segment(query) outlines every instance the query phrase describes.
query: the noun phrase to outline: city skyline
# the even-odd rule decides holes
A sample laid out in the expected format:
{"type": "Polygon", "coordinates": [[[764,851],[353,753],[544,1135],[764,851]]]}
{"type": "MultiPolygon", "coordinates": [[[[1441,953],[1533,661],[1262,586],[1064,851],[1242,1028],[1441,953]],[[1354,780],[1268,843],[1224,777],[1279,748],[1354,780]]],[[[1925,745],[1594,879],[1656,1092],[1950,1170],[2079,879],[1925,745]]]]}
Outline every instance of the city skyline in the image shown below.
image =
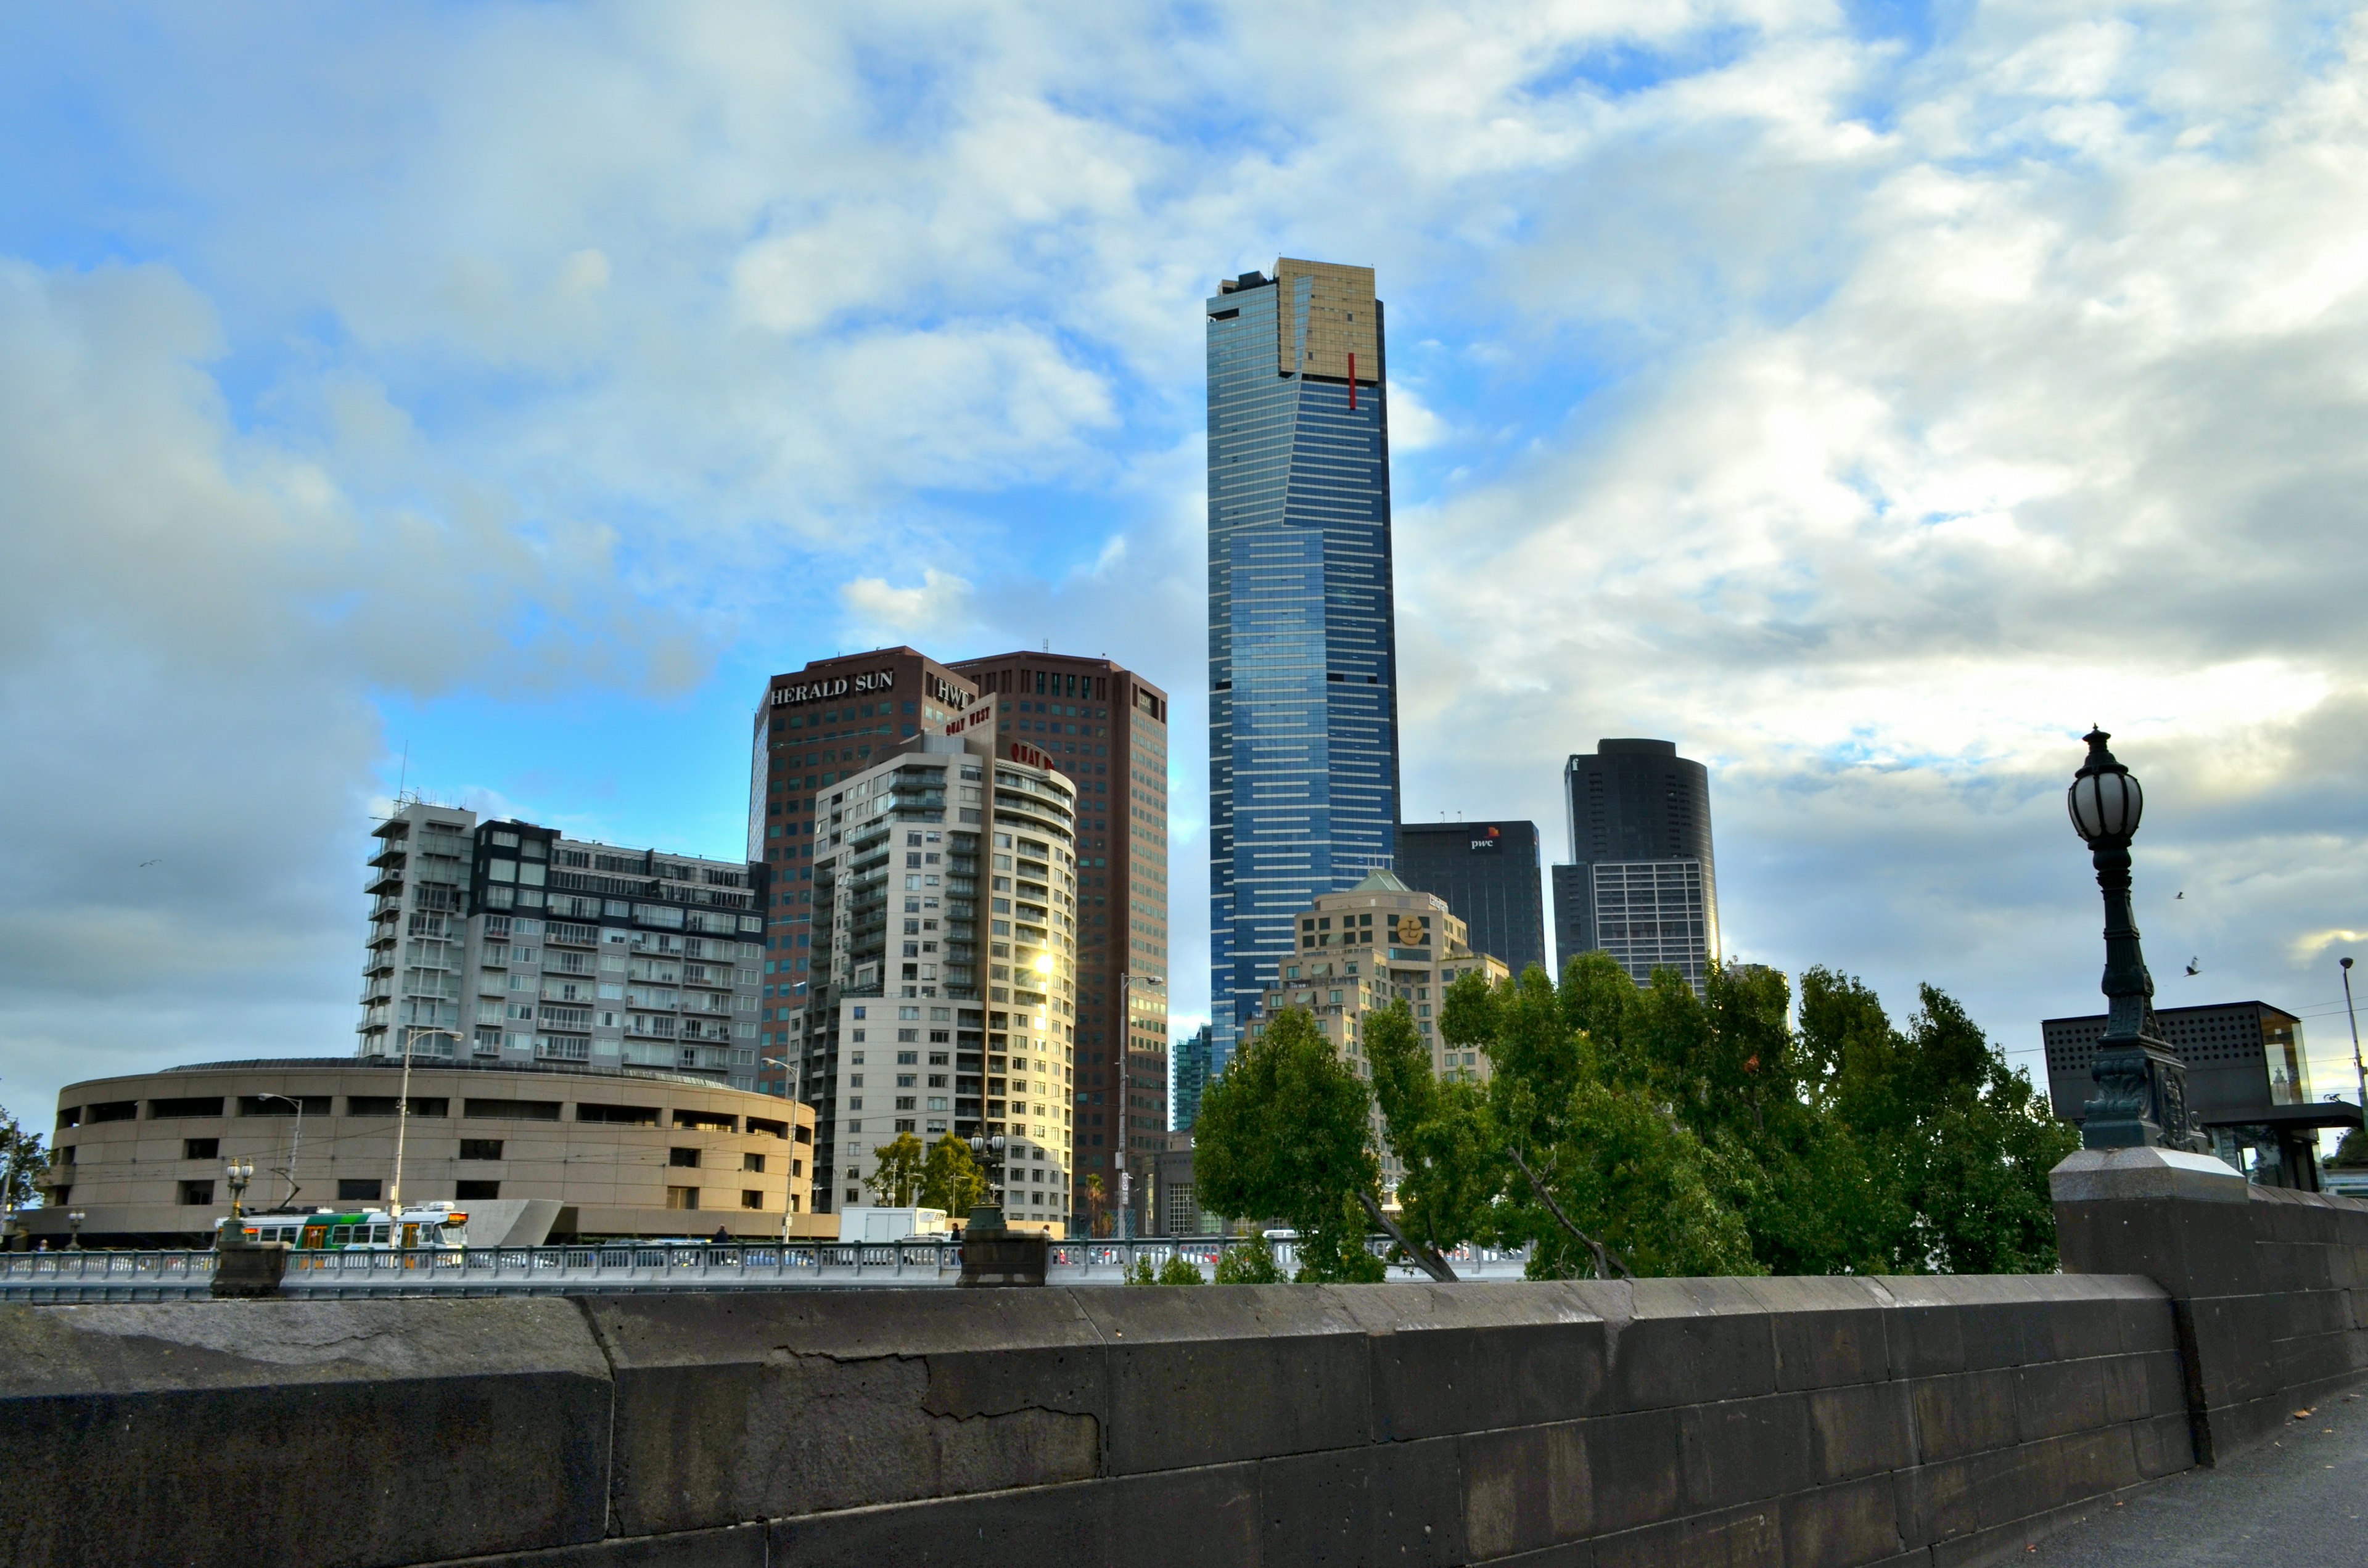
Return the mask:
{"type": "Polygon", "coordinates": [[[1308,256],[1374,266],[1392,310],[1389,379],[1402,820],[1560,820],[1560,759],[1601,735],[1669,735],[1714,774],[1724,948],[1745,960],[1861,973],[1903,1015],[1930,980],[2036,1072],[2039,1018],[2083,1015],[2096,997],[2091,892],[2058,803],[2085,728],[2101,722],[2151,791],[2135,897],[2169,1005],[2261,997],[2305,1017],[2321,1080],[2337,1081],[2338,954],[2368,931],[2348,867],[2368,843],[2354,713],[2368,704],[2352,429],[2363,202],[2345,199],[2363,65],[2301,25],[1959,13],[1559,13],[1512,6],[1406,29],[1383,17],[1110,17],[1052,30],[987,10],[926,30],[889,15],[642,17],[563,8],[393,14],[18,12],[3,24],[0,160],[0,591],[11,595],[0,655],[0,1104],[34,1122],[61,1083],[188,1061],[347,1050],[365,903],[353,854],[399,790],[598,841],[729,860],[743,852],[749,697],[777,670],[904,642],[952,661],[1051,644],[1138,670],[1171,692],[1170,1035],[1207,1010],[1205,330],[1192,320],[1214,279],[1308,256]]]}

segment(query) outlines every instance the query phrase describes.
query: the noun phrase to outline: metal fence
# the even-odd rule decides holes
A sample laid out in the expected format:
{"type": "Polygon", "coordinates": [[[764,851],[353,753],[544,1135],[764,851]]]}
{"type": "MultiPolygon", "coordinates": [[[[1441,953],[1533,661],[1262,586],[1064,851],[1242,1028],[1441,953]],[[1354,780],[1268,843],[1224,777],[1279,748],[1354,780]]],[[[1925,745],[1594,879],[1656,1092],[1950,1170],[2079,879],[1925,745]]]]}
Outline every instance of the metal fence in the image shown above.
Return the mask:
{"type": "MultiPolygon", "coordinates": [[[[927,1288],[954,1285],[962,1268],[960,1242],[914,1240],[895,1243],[632,1244],[290,1252],[280,1291],[286,1298],[465,1296],[848,1288],[927,1288]]],[[[209,1295],[216,1255],[211,1251],[65,1251],[0,1254],[0,1301],[53,1303],[173,1300],[209,1295]]],[[[1057,1241],[1049,1245],[1049,1285],[1121,1285],[1146,1266],[1155,1273],[1173,1257],[1183,1257],[1207,1280],[1224,1252],[1243,1239],[1212,1237],[1057,1241]]],[[[1466,1246],[1448,1255],[1459,1278],[1474,1281],[1523,1278],[1529,1254],[1466,1246]]],[[[1292,1241],[1274,1242],[1275,1259],[1288,1278],[1299,1262],[1292,1241]]],[[[1388,1277],[1398,1280],[1428,1278],[1418,1269],[1394,1264],[1388,1277]]],[[[1377,1238],[1372,1251],[1384,1255],[1387,1244],[1377,1238]]]]}

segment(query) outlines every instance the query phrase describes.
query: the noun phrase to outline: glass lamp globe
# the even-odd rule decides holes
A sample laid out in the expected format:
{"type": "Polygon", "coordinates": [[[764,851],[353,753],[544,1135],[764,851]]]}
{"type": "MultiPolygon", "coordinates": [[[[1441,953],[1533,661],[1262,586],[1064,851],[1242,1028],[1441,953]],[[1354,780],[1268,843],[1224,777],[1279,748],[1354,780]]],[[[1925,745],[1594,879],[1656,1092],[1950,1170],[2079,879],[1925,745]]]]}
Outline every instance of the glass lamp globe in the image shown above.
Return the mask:
{"type": "Polygon", "coordinates": [[[2107,750],[2108,733],[2094,729],[2086,738],[2091,750],[2067,792],[2067,809],[2076,832],[2091,846],[2124,844],[2138,829],[2143,809],[2143,792],[2137,780],[2107,750]]]}

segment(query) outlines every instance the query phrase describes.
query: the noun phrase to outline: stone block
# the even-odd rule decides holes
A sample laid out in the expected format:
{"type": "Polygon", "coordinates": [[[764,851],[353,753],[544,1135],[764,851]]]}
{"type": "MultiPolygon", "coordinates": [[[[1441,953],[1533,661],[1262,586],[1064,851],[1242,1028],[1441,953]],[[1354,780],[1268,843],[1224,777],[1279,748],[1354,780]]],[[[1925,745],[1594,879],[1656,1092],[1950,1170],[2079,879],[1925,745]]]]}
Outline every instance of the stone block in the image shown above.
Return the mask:
{"type": "Polygon", "coordinates": [[[2135,1452],[2132,1426],[2126,1424],[2066,1434],[2050,1440],[2050,1448],[2063,1482],[2065,1503],[2098,1496],[2135,1484],[2144,1478],[2135,1452]]]}
{"type": "Polygon", "coordinates": [[[1343,1292],[1344,1305],[1369,1335],[1374,1435],[1380,1440],[1402,1440],[1575,1419],[1602,1412],[1605,1388],[1604,1324],[1575,1294],[1557,1283],[1432,1285],[1343,1292]]]}
{"type": "Polygon", "coordinates": [[[613,1540],[504,1556],[484,1568],[767,1568],[768,1527],[761,1523],[714,1529],[680,1532],[659,1536],[613,1540]]]}
{"type": "Polygon", "coordinates": [[[1571,1287],[1605,1318],[1611,1408],[1617,1410],[1644,1410],[1746,1397],[1774,1392],[1774,1347],[1769,1315],[1746,1279],[1647,1279],[1632,1282],[1584,1282],[1571,1287]]]}
{"type": "Polygon", "coordinates": [[[1687,1507],[1698,1510],[1714,1509],[1795,1492],[1809,1485],[1813,1478],[1813,1458],[1806,1395],[1782,1394],[1690,1407],[1680,1411],[1680,1443],[1687,1507]]]}
{"type": "MultiPolygon", "coordinates": [[[[2024,1343],[2019,1360],[2025,1365],[2055,1363],[2113,1355],[2122,1351],[2121,1312],[2123,1298],[2100,1290],[2096,1294],[2055,1301],[2023,1319],[2024,1343]]],[[[2094,1277],[2083,1277],[2070,1282],[2089,1286],[2103,1283],[2094,1277]]]]}
{"type": "Polygon", "coordinates": [[[1592,1479],[1584,1424],[1563,1424],[1466,1435],[1460,1440],[1465,1528],[1472,1557],[1480,1562],[1580,1539],[1595,1527],[1592,1479]]]}
{"type": "Polygon", "coordinates": [[[1978,1526],[1987,1528],[2057,1507],[2066,1498],[2062,1477],[2049,1444],[2025,1444],[1980,1453],[1968,1458],[1971,1483],[1978,1526]]]}
{"type": "Polygon", "coordinates": [[[2003,1369],[1921,1380],[1912,1385],[1919,1457],[1927,1463],[2010,1447],[2017,1441],[2015,1371],[2003,1369]]]}
{"type": "Polygon", "coordinates": [[[1596,1418],[1586,1423],[1585,1440],[1597,1531],[1615,1531],[1674,1516],[1681,1497],[1679,1413],[1666,1410],[1596,1418]]]}
{"type": "Polygon", "coordinates": [[[2160,1148],[2077,1150],[2050,1172],[2051,1197],[2055,1204],[2109,1200],[2237,1204],[2246,1203],[2251,1187],[2244,1175],[2214,1156],[2160,1148]]]}
{"type": "Polygon", "coordinates": [[[1970,1533],[1980,1526],[1974,1484],[1973,1460],[1962,1460],[1940,1463],[1930,1463],[1892,1472],[1896,1517],[1903,1538],[1915,1547],[1970,1533]]]}
{"type": "Polygon", "coordinates": [[[1779,1509],[1772,1502],[1705,1515],[1694,1515],[1594,1540],[1593,1544],[1597,1568],[1752,1568],[1782,1562],[1783,1540],[1779,1509]]]}
{"type": "Polygon", "coordinates": [[[1296,1455],[1260,1462],[1259,1562],[1346,1564],[1370,1562],[1372,1493],[1368,1452],[1359,1449],[1296,1455]]]}
{"type": "Polygon", "coordinates": [[[1823,1486],[1782,1499],[1780,1509],[1785,1563],[1828,1568],[1855,1568],[1896,1558],[1910,1546],[1899,1529],[1895,1489],[1888,1476],[1872,1476],[1850,1483],[1823,1486]]]}
{"type": "Polygon", "coordinates": [[[1085,1312],[1109,1346],[1110,1395],[1105,1449],[1107,1473],[1124,1474],[1363,1446],[1372,1439],[1372,1353],[1368,1335],[1342,1303],[1345,1291],[1389,1288],[1212,1287],[1194,1290],[1078,1290],[1085,1312]]]}
{"type": "MultiPolygon", "coordinates": [[[[1259,1464],[1249,1462],[1112,1479],[1103,1483],[1108,1495],[1108,1562],[1111,1568],[1211,1568],[1214,1565],[1258,1563],[1262,1526],[1259,1464]]],[[[1036,1568],[1046,1568],[1064,1560],[1062,1552],[1051,1550],[1039,1557],[1036,1568]]]]}
{"type": "Polygon", "coordinates": [[[1915,1425],[1908,1384],[1889,1382],[1815,1391],[1807,1395],[1814,1480],[1833,1482],[1913,1465],[1917,1460],[1915,1425]]]}
{"type": "Polygon", "coordinates": [[[233,1551],[241,1564],[336,1565],[425,1562],[599,1540],[604,1535],[610,1388],[599,1350],[572,1303],[545,1300],[320,1301],[281,1301],[0,1308],[0,1554],[15,1568],[90,1563],[212,1562],[233,1551]],[[62,1477],[80,1503],[63,1502],[62,1477]]]}
{"type": "Polygon", "coordinates": [[[814,1514],[774,1521],[768,1533],[768,1562],[809,1568],[1043,1568],[1047,1561],[1105,1561],[1111,1527],[1112,1487],[1108,1483],[1089,1482],[983,1495],[917,1499],[880,1506],[814,1514]]]}
{"type": "Polygon", "coordinates": [[[2149,1480],[2193,1468],[2196,1462],[2190,1416],[2181,1413],[2160,1415],[2132,1424],[2129,1428],[2134,1460],[2141,1478],[2149,1480]]]}
{"type": "Polygon", "coordinates": [[[609,1296],[585,1301],[616,1370],[612,1511],[620,1534],[651,1534],[866,1506],[1084,1480],[1099,1474],[1110,1396],[1102,1340],[1065,1290],[931,1290],[609,1296]]]}
{"type": "MultiPolygon", "coordinates": [[[[1413,1568],[1454,1568],[1476,1555],[1467,1544],[1464,1474],[1460,1453],[1461,1437],[1445,1437],[1404,1443],[1381,1443],[1367,1450],[1371,1476],[1368,1561],[1413,1568]]],[[[1577,1460],[1579,1484],[1585,1482],[1583,1453],[1577,1460]]]]}
{"type": "Polygon", "coordinates": [[[1776,1387],[1781,1391],[1802,1391],[1880,1381],[1888,1375],[1891,1358],[1887,1338],[1888,1301],[1867,1279],[1822,1278],[1753,1281],[1754,1292],[1769,1302],[1776,1365],[1776,1387]]]}
{"type": "Polygon", "coordinates": [[[2097,1360],[2079,1360],[2022,1367],[2015,1369],[2016,1431],[2026,1441],[2096,1427],[2106,1420],[2101,1366],[2097,1360]]]}

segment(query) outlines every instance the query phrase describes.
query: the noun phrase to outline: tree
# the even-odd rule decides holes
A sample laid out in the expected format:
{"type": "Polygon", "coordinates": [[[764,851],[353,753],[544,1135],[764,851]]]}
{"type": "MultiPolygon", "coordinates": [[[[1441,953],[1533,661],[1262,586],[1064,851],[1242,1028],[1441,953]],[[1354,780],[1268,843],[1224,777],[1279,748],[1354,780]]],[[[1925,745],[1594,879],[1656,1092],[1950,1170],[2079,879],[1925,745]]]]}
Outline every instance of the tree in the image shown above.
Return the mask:
{"type": "MultiPolygon", "coordinates": [[[[1262,1234],[1253,1234],[1223,1252],[1213,1270],[1213,1282],[1219,1284],[1270,1284],[1285,1282],[1271,1247],[1262,1234]]],[[[1196,1121],[1196,1140],[1200,1126],[1196,1121]]]]}
{"type": "Polygon", "coordinates": [[[31,1206],[39,1192],[37,1182],[47,1163],[40,1134],[23,1131],[15,1118],[0,1108],[0,1193],[5,1193],[7,1206],[20,1209],[31,1206]]]}
{"type": "Polygon", "coordinates": [[[1156,1283],[1163,1285],[1200,1285],[1205,1282],[1197,1263],[1179,1253],[1172,1252],[1162,1264],[1156,1277],[1156,1283]]]}
{"type": "Polygon", "coordinates": [[[1367,1017],[1362,1040],[1390,1149],[1402,1167],[1396,1193],[1400,1213],[1390,1230],[1402,1253],[1438,1279],[1456,1278],[1443,1255],[1484,1231],[1503,1177],[1503,1161],[1495,1155],[1486,1098],[1476,1083],[1441,1081],[1432,1070],[1430,1050],[1417,1034],[1407,1004],[1401,999],[1367,1017]]]}
{"type": "Polygon", "coordinates": [[[925,1162],[924,1148],[917,1137],[907,1132],[875,1149],[876,1166],[874,1172],[864,1179],[877,1205],[898,1209],[913,1204],[915,1194],[921,1185],[925,1162]]]}
{"type": "Polygon", "coordinates": [[[939,1209],[952,1216],[966,1216],[975,1207],[984,1202],[988,1189],[987,1180],[978,1167],[966,1142],[948,1132],[930,1144],[921,1176],[916,1201],[921,1206],[939,1209]]]}
{"type": "Polygon", "coordinates": [[[1103,1179],[1099,1173],[1089,1173],[1085,1183],[1089,1206],[1088,1225],[1089,1234],[1101,1234],[1102,1209],[1106,1189],[1103,1179]]]}
{"type": "Polygon", "coordinates": [[[1387,1271],[1363,1246],[1367,1220],[1380,1220],[1378,1161],[1371,1143],[1372,1093],[1363,1080],[1349,1070],[1306,1009],[1289,1008],[1277,1015],[1258,1036],[1237,1052],[1223,1075],[1205,1091],[1195,1130],[1195,1176],[1201,1204],[1217,1213],[1281,1218],[1299,1231],[1303,1281],[1379,1280],[1387,1271]]]}

